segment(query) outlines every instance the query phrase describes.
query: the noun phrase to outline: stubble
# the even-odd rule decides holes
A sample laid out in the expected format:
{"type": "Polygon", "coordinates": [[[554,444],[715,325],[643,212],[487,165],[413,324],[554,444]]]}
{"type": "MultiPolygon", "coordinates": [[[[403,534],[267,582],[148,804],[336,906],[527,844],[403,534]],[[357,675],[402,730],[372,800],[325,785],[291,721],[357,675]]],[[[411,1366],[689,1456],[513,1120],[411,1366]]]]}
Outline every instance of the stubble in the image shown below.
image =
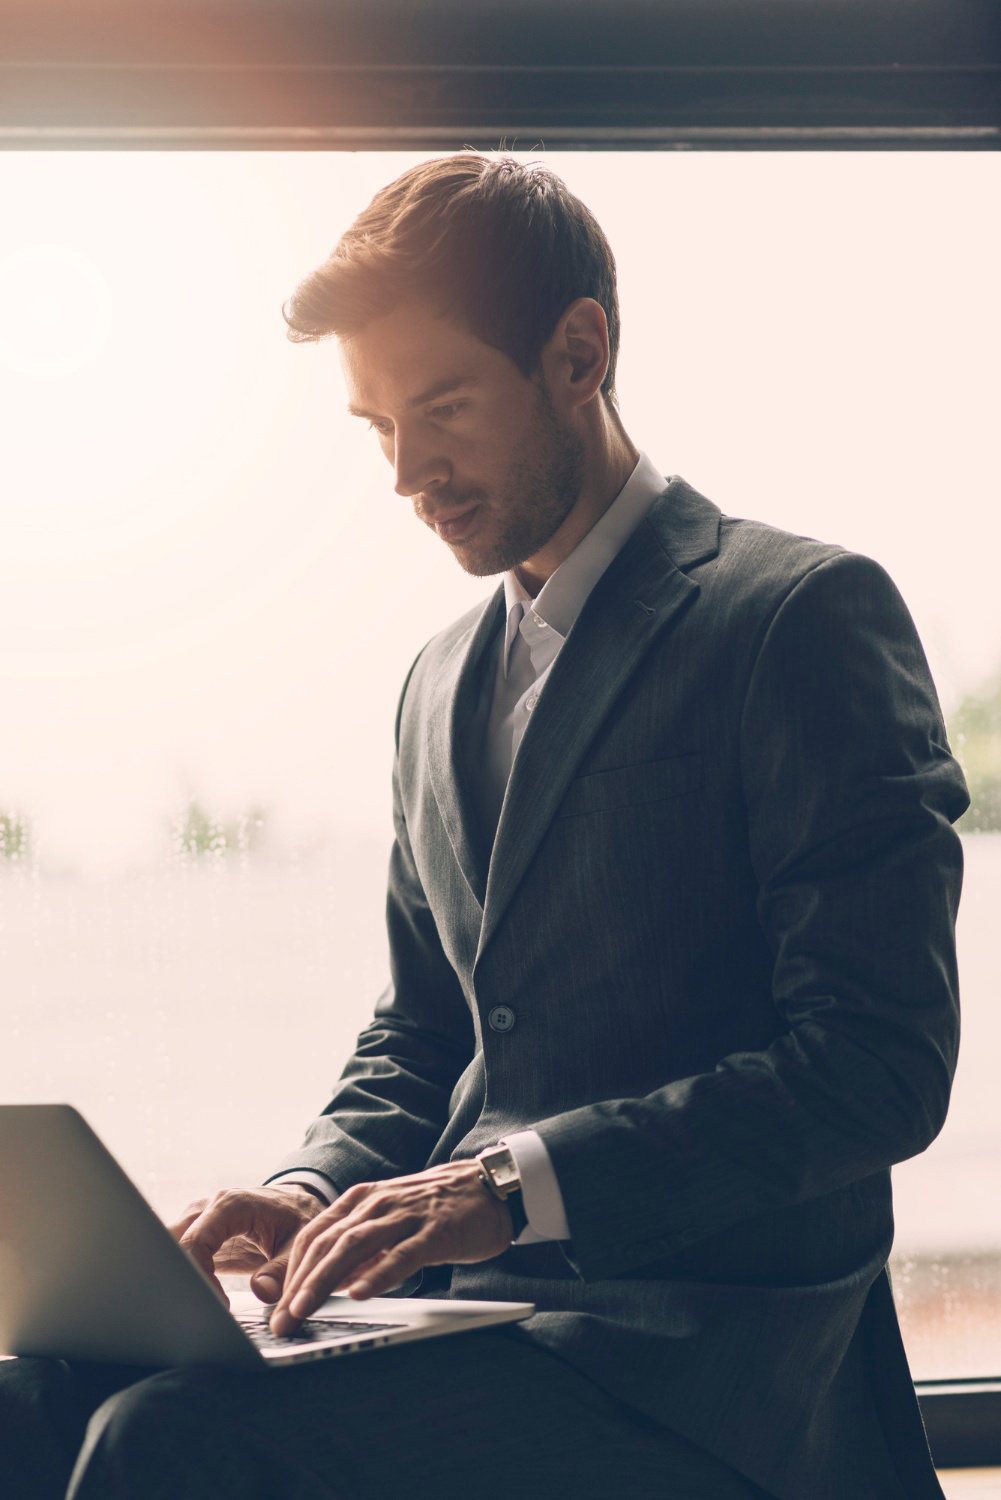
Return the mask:
{"type": "Polygon", "coordinates": [[[540,383],[533,442],[512,464],[500,492],[486,499],[497,520],[496,534],[487,548],[476,547],[474,535],[468,547],[456,543],[452,549],[462,568],[473,576],[487,576],[510,570],[538,554],[559,530],[576,503],[582,486],[585,454],[583,439],[560,423],[545,385],[540,383]]]}

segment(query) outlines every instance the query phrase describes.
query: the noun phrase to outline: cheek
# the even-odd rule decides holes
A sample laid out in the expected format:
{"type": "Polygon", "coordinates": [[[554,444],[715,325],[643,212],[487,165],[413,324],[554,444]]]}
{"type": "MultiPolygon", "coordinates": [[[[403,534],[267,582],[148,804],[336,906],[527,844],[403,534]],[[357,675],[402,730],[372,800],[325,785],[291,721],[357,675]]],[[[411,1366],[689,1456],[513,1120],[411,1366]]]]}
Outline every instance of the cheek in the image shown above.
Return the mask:
{"type": "Polygon", "coordinates": [[[457,468],[468,474],[469,478],[483,484],[491,489],[503,488],[505,479],[516,465],[527,435],[515,424],[499,420],[486,431],[479,431],[458,437],[449,445],[457,468]]]}

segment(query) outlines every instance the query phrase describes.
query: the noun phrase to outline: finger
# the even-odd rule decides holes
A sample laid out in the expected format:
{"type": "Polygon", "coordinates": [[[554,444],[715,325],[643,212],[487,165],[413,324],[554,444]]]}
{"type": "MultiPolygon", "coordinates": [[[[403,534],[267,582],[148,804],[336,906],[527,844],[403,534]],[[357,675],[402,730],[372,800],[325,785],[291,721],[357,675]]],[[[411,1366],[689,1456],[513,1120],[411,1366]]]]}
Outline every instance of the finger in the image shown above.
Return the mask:
{"type": "Polygon", "coordinates": [[[288,1268],[288,1256],[282,1256],[269,1261],[250,1277],[250,1287],[262,1302],[272,1304],[277,1302],[284,1286],[288,1268]]]}
{"type": "Polygon", "coordinates": [[[345,1291],[349,1296],[357,1300],[381,1296],[430,1264],[430,1244],[426,1236],[421,1234],[398,1244],[382,1255],[355,1269],[345,1291]]]}
{"type": "Polygon", "coordinates": [[[188,1206],[179,1220],[168,1226],[172,1235],[179,1240],[190,1226],[205,1210],[208,1200],[202,1199],[188,1206]]]}
{"type": "Polygon", "coordinates": [[[244,1195],[224,1192],[211,1201],[199,1217],[194,1220],[180,1237],[180,1244],[196,1261],[207,1275],[212,1276],[215,1254],[226,1242],[252,1227],[254,1215],[254,1205],[244,1195]]]}
{"type": "Polygon", "coordinates": [[[316,1241],[309,1253],[309,1259],[301,1264],[294,1281],[287,1278],[282,1298],[271,1319],[271,1327],[276,1333],[284,1334],[292,1331],[350,1276],[355,1268],[367,1262],[407,1233],[409,1227],[380,1221],[376,1223],[354,1225],[336,1236],[332,1230],[330,1242],[316,1241]]]}
{"type": "Polygon", "coordinates": [[[292,1302],[308,1289],[306,1311],[296,1310],[295,1317],[308,1316],[323,1297],[336,1290],[339,1278],[351,1267],[369,1260],[393,1242],[394,1234],[384,1223],[376,1225],[355,1222],[344,1227],[333,1225],[327,1234],[317,1237],[305,1253],[294,1273],[287,1278],[281,1304],[285,1310],[291,1310],[292,1302]]]}
{"type": "Polygon", "coordinates": [[[337,1273],[343,1276],[385,1248],[413,1232],[416,1227],[411,1216],[398,1213],[391,1218],[367,1219],[359,1218],[357,1213],[338,1223],[330,1225],[325,1232],[317,1235],[303,1253],[298,1265],[286,1280],[283,1303],[287,1308],[297,1293],[322,1271],[329,1292],[335,1290],[336,1284],[329,1279],[337,1273]]]}
{"type": "Polygon", "coordinates": [[[353,1189],[351,1194],[345,1194],[298,1231],[292,1244],[284,1285],[287,1290],[299,1281],[324,1255],[342,1230],[354,1223],[366,1222],[359,1218],[359,1212],[369,1213],[371,1205],[353,1189]]]}
{"type": "Polygon", "coordinates": [[[393,1252],[398,1244],[412,1236],[416,1227],[413,1222],[392,1222],[381,1225],[364,1225],[347,1232],[318,1264],[305,1274],[298,1285],[290,1289],[285,1300],[294,1316],[307,1317],[330,1294],[344,1289],[372,1260],[393,1252]]]}
{"type": "MultiPolygon", "coordinates": [[[[356,1187],[339,1196],[334,1202],[300,1228],[294,1238],[288,1260],[285,1283],[294,1275],[304,1256],[316,1239],[333,1225],[343,1221],[363,1200],[364,1194],[356,1187]]],[[[367,1189],[369,1185],[365,1184],[361,1187],[367,1189]]]]}
{"type": "Polygon", "coordinates": [[[340,1200],[336,1202],[300,1228],[295,1236],[289,1254],[285,1282],[286,1286],[319,1234],[322,1234],[332,1224],[344,1218],[347,1212],[341,1207],[340,1200]]]}
{"type": "Polygon", "coordinates": [[[390,1252],[380,1251],[374,1256],[354,1268],[351,1274],[353,1281],[368,1276],[369,1273],[374,1273],[377,1267],[381,1264],[385,1257],[390,1252]]]}

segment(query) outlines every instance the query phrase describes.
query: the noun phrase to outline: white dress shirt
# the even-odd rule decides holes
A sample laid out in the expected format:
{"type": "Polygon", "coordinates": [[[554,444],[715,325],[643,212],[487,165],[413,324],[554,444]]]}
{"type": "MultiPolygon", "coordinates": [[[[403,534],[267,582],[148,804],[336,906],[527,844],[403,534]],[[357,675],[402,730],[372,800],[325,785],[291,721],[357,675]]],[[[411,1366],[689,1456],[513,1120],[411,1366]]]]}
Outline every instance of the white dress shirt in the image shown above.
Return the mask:
{"type": "MultiPolygon", "coordinates": [[[[544,690],[554,661],[595,585],[669,482],[643,453],[616,499],[532,599],[513,570],[503,576],[507,624],[498,644],[482,754],[473,788],[484,827],[492,833],[496,828],[509,776],[530,716],[544,690]]],[[[570,1238],[561,1191],[547,1149],[536,1131],[527,1129],[502,1138],[518,1164],[527,1226],[517,1241],[518,1245],[570,1238]]],[[[305,1184],[331,1203],[339,1190],[323,1173],[297,1169],[271,1181],[305,1184]]]]}

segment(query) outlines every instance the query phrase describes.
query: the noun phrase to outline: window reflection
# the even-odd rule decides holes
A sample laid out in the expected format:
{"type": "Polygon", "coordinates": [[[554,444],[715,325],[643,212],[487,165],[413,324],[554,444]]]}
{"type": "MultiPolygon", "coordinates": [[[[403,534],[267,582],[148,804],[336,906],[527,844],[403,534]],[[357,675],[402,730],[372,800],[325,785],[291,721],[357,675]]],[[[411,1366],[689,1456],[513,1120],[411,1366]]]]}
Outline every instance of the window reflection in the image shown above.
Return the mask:
{"type": "MultiPolygon", "coordinates": [[[[0,484],[0,953],[8,1005],[0,1093],[7,1100],[67,1098],[83,1109],[164,1214],[200,1191],[270,1171],[321,1102],[383,982],[382,910],[392,723],[398,689],[413,656],[433,632],[482,596],[396,496],[371,437],[348,422],[333,351],[286,345],[279,304],[378,187],[414,158],[398,156],[7,153],[0,161],[5,221],[0,247],[0,400],[7,418],[0,484]]],[[[1001,615],[994,574],[1001,522],[993,445],[1001,316],[995,282],[1001,237],[996,156],[601,155],[550,157],[605,225],[619,258],[624,335],[618,387],[630,430],[666,472],[680,472],[729,511],[843,543],[879,558],[898,582],[918,622],[975,799],[962,827],[969,871],[959,929],[965,1037],[953,1108],[943,1135],[923,1158],[898,1168],[895,1288],[916,1376],[1001,1372],[1001,1216],[996,1207],[1001,1125],[995,1101],[1001,971],[994,931],[1001,898],[1001,615]]]]}

